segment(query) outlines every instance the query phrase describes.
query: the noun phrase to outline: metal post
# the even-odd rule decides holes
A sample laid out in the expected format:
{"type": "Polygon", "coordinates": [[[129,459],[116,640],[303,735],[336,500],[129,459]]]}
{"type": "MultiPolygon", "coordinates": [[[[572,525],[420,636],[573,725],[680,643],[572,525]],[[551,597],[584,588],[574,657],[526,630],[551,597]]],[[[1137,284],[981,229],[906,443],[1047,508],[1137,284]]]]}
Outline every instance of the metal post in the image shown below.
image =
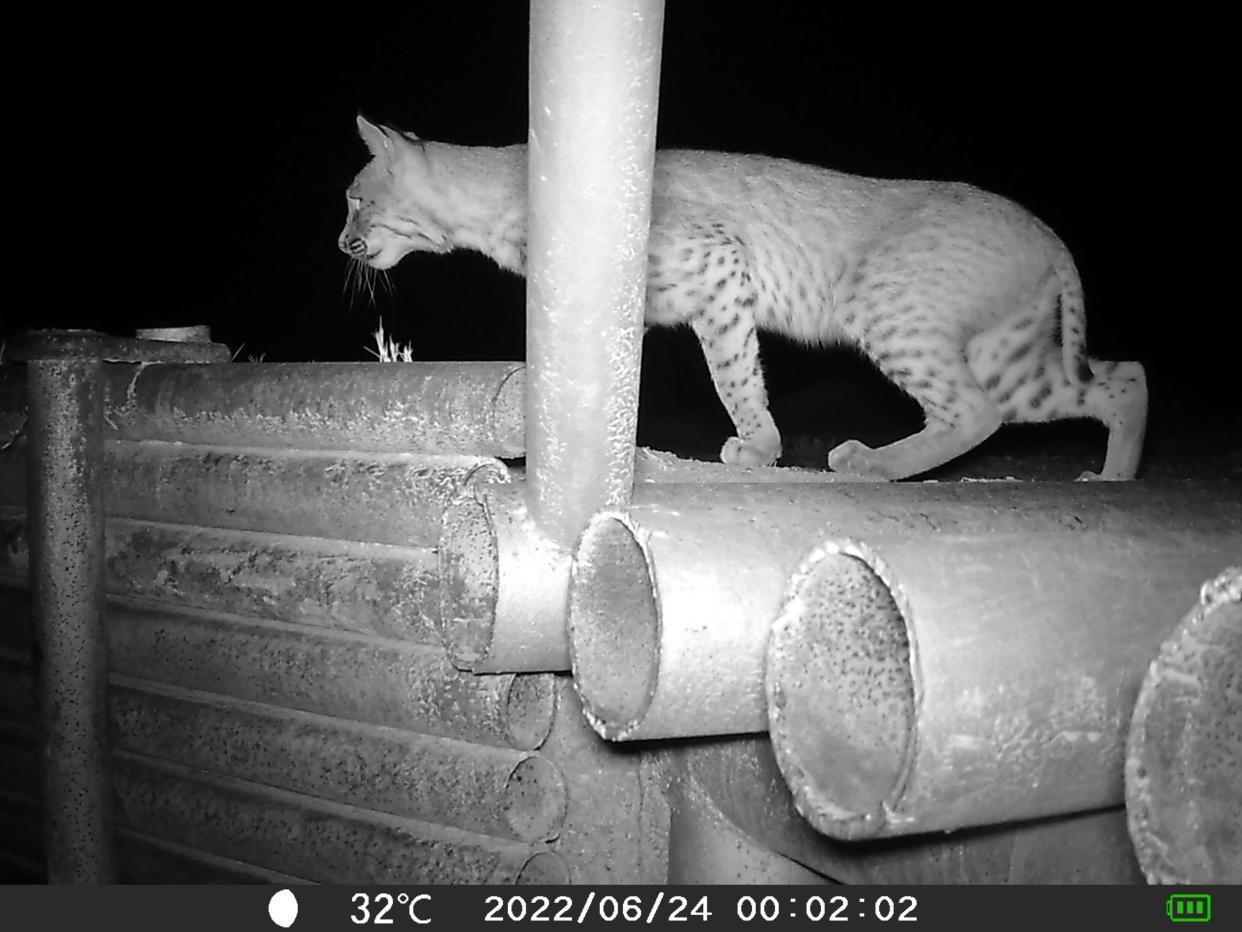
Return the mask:
{"type": "Polygon", "coordinates": [[[58,884],[115,881],[106,703],[107,672],[104,633],[104,531],[101,360],[87,355],[79,357],[34,359],[29,362],[28,387],[31,448],[28,499],[32,609],[39,658],[39,698],[43,739],[43,770],[48,881],[58,884]]]}
{"type": "Polygon", "coordinates": [[[625,507],[632,483],[663,16],[663,0],[536,0],[531,5],[530,42],[529,215],[527,289],[527,464],[532,518],[543,533],[567,554],[592,514],[605,507],[625,507]]]}

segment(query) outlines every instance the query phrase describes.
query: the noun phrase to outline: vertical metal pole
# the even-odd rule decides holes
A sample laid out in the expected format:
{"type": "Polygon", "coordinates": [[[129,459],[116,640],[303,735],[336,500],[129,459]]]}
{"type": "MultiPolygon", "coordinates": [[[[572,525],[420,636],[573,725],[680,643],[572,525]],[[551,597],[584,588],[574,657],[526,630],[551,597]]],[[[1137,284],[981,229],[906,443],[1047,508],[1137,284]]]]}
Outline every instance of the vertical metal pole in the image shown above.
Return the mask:
{"type": "Polygon", "coordinates": [[[569,549],[596,510],[627,505],[632,483],[663,17],[663,0],[532,0],[530,38],[529,216],[527,278],[527,467],[529,506],[537,527],[558,547],[569,549]]]}
{"type": "Polygon", "coordinates": [[[43,743],[45,826],[48,878],[53,884],[115,881],[106,707],[106,646],[104,638],[104,531],[101,360],[88,358],[31,359],[28,371],[30,447],[28,498],[32,608],[40,667],[38,681],[43,743]]]}

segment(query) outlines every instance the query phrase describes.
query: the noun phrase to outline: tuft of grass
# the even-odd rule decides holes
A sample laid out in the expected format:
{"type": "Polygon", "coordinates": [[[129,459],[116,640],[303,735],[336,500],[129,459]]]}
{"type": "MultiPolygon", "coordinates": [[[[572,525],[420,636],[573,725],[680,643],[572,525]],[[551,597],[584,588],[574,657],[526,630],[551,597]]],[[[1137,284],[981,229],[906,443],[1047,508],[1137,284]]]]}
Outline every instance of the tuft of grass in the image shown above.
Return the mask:
{"type": "Polygon", "coordinates": [[[366,347],[367,351],[376,357],[380,362],[411,362],[415,360],[412,344],[401,345],[392,338],[385,335],[382,319],[373,335],[376,343],[376,348],[366,347]]]}
{"type": "MultiPolygon", "coordinates": [[[[263,362],[267,353],[263,352],[258,354],[257,356],[252,353],[247,356],[246,362],[263,362]]],[[[246,344],[243,342],[232,354],[230,361],[237,362],[246,344]]]]}

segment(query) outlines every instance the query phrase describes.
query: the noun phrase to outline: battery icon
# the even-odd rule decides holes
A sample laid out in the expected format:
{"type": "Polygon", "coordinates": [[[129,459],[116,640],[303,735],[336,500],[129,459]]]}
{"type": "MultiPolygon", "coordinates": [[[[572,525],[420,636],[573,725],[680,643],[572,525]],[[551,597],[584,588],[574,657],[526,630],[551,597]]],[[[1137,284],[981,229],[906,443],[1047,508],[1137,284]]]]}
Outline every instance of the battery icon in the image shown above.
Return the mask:
{"type": "Polygon", "coordinates": [[[1166,916],[1173,922],[1208,922],[1211,918],[1211,894],[1175,894],[1168,897],[1166,904],[1166,916]]]}

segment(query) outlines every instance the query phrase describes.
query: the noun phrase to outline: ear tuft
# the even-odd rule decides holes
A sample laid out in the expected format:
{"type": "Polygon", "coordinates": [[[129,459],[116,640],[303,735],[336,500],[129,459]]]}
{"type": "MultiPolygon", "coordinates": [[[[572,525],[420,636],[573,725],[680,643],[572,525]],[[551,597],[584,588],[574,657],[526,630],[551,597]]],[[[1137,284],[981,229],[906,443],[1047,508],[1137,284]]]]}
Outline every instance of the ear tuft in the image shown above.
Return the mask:
{"type": "Polygon", "coordinates": [[[356,119],[358,129],[362,139],[373,156],[377,158],[385,157],[392,144],[389,130],[383,127],[372,123],[359,113],[356,119]]]}

